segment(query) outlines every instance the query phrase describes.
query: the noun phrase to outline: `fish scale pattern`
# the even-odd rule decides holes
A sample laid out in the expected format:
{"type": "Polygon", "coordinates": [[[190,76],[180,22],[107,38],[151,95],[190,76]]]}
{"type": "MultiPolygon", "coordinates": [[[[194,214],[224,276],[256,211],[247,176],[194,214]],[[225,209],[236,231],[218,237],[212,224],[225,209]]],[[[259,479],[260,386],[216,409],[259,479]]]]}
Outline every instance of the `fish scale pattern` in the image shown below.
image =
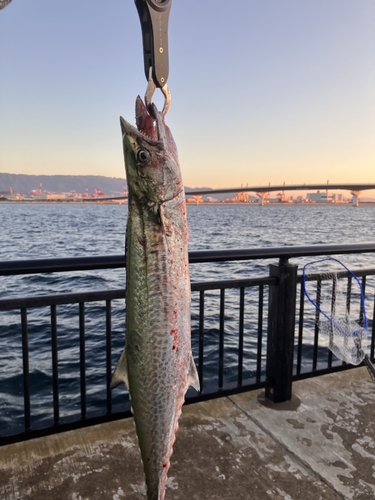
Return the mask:
{"type": "Polygon", "coordinates": [[[172,450],[184,399],[189,383],[199,387],[198,377],[192,357],[190,334],[190,283],[188,259],[188,236],[185,197],[175,143],[169,129],[164,122],[164,116],[154,109],[151,117],[140,98],[136,102],[136,119],[140,132],[121,119],[123,133],[125,161],[129,192],[126,254],[127,275],[126,298],[126,347],[113,376],[113,388],[122,380],[128,385],[146,479],[148,500],[163,500],[172,450]]]}
{"type": "MultiPolygon", "coordinates": [[[[191,353],[190,340],[190,285],[186,247],[186,233],[179,230],[187,222],[182,220],[173,226],[166,237],[164,232],[150,220],[148,214],[136,208],[133,213],[139,213],[139,220],[130,222],[129,231],[136,231],[136,237],[128,236],[130,258],[134,260],[128,271],[128,303],[134,303],[134,307],[128,308],[127,327],[127,343],[128,375],[134,415],[149,491],[159,490],[162,499],[170,462],[171,454],[185,393],[188,385],[189,365],[191,353]]],[[[179,208],[181,199],[177,199],[167,204],[164,216],[166,225],[172,219],[176,221],[185,215],[179,208]]]]}

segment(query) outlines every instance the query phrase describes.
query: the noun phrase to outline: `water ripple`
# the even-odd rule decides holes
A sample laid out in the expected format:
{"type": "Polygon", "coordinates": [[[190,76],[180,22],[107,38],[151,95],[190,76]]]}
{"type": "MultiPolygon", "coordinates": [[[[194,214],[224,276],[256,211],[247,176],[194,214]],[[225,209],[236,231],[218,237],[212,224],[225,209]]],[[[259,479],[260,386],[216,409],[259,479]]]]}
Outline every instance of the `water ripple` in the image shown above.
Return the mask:
{"type": "MultiPolygon", "coordinates": [[[[354,209],[350,206],[264,206],[199,205],[187,207],[190,235],[189,250],[228,249],[330,243],[366,242],[373,239],[373,225],[375,207],[364,206],[354,209]]],[[[0,226],[2,237],[0,260],[35,259],[101,255],[116,255],[124,253],[127,206],[110,205],[22,204],[1,204],[0,226]]],[[[22,338],[19,312],[0,312],[0,429],[23,424],[22,338]]],[[[48,307],[28,310],[28,331],[30,354],[30,381],[32,424],[39,424],[53,418],[53,398],[50,311],[48,307]]],[[[118,289],[125,286],[125,270],[116,269],[68,273],[5,277],[0,280],[0,298],[118,289]]],[[[57,328],[59,384],[59,400],[61,416],[68,416],[80,411],[79,348],[79,311],[77,304],[57,306],[58,323],[57,328]]],[[[85,305],[85,322],[87,411],[104,409],[106,392],[105,339],[106,327],[104,302],[85,305]]],[[[219,350],[219,311],[220,293],[216,291],[205,292],[204,349],[204,383],[210,385],[218,383],[219,350]]],[[[191,266],[191,281],[201,281],[268,276],[270,263],[277,262],[265,259],[256,261],[195,264],[191,266]]],[[[225,294],[224,333],[224,383],[237,381],[239,316],[239,290],[228,290],[225,294]]],[[[255,377],[257,365],[258,320],[257,316],[258,290],[245,290],[243,377],[255,377]]],[[[125,335],[125,300],[112,301],[112,352],[114,364],[122,352],[125,335]]],[[[304,319],[303,366],[311,366],[313,361],[314,311],[307,306],[304,319]]],[[[198,358],[199,293],[192,293],[192,341],[194,357],[198,358]]],[[[346,265],[352,269],[373,267],[373,255],[343,256],[346,265]]],[[[367,284],[370,319],[372,325],[372,302],[375,278],[368,278],[367,284]]],[[[113,404],[123,404],[128,397],[125,387],[114,391],[113,404]]],[[[264,318],[262,329],[263,333],[261,371],[265,371],[266,335],[267,326],[264,318]]],[[[318,349],[318,361],[326,361],[328,353],[326,346],[318,349]]],[[[311,258],[292,259],[301,268],[311,258]]],[[[268,305],[266,290],[264,296],[265,317],[268,305]]]]}

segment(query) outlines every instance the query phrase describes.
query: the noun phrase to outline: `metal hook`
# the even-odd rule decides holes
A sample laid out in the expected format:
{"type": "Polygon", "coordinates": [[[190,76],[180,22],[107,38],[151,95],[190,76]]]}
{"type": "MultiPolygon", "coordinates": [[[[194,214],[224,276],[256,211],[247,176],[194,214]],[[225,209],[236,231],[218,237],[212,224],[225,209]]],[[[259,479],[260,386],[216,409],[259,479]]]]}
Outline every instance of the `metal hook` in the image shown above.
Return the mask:
{"type": "MultiPolygon", "coordinates": [[[[148,85],[146,90],[145,97],[145,103],[146,107],[150,106],[152,102],[152,98],[154,93],[157,88],[152,76],[152,68],[150,65],[149,72],[148,85]]],[[[167,83],[162,87],[160,87],[165,99],[164,102],[164,106],[162,112],[164,116],[167,114],[170,105],[171,99],[171,95],[167,83]]]]}

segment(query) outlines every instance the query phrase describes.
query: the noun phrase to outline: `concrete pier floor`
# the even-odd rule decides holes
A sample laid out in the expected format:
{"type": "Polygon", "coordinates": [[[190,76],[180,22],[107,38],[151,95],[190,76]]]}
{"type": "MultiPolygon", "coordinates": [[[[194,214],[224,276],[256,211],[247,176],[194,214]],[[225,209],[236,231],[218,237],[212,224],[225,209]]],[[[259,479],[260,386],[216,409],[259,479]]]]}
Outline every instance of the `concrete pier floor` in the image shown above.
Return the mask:
{"type": "MultiPolygon", "coordinates": [[[[293,385],[293,401],[281,405],[266,404],[260,390],[184,407],[170,468],[166,500],[261,500],[265,499],[296,500],[345,499],[366,500],[375,498],[375,386],[364,367],[298,382],[293,385]]],[[[36,499],[42,500],[145,500],[145,492],[142,468],[132,419],[110,423],[7,446],[0,448],[0,500],[36,499]]]]}

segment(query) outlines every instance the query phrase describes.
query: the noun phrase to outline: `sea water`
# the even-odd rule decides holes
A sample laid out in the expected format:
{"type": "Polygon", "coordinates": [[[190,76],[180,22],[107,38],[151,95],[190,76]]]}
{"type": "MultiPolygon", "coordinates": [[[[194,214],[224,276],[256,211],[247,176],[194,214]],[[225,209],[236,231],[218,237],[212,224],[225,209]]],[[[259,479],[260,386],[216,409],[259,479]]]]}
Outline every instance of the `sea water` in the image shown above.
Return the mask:
{"type": "MultiPolygon", "coordinates": [[[[264,206],[252,205],[188,205],[189,250],[255,248],[302,245],[358,243],[374,241],[375,206],[361,206],[357,208],[347,205],[272,205],[264,206]]],[[[0,206],[0,229],[1,233],[0,260],[26,260],[104,255],[119,255],[124,253],[127,205],[85,204],[2,204],[0,206]]],[[[6,277],[2,277],[0,283],[0,299],[100,290],[124,289],[125,271],[121,269],[6,277]]],[[[0,313],[0,429],[23,423],[23,393],[21,336],[19,311],[0,313]]],[[[52,383],[50,317],[48,308],[28,310],[32,424],[41,423],[52,416],[52,383]]],[[[61,417],[79,412],[80,403],[79,378],[78,305],[58,306],[59,396],[61,417]]],[[[89,411],[105,408],[105,311],[103,303],[89,303],[85,307],[87,407],[89,411]]],[[[192,282],[268,275],[270,264],[277,260],[262,259],[257,261],[195,264],[190,266],[192,282]]],[[[217,383],[217,343],[219,324],[219,292],[207,292],[205,307],[204,379],[206,384],[217,383]]],[[[224,382],[236,381],[238,334],[238,291],[231,291],[226,295],[225,330],[224,382]]],[[[246,294],[244,377],[254,375],[257,327],[257,291],[249,290],[246,294]]],[[[113,301],[112,316],[113,358],[115,363],[123,348],[125,333],[125,309],[124,300],[113,301]]],[[[352,270],[374,267],[375,256],[371,254],[341,256],[341,260],[352,270]]],[[[192,315],[192,329],[193,351],[197,355],[198,311],[198,294],[193,294],[192,315]]],[[[114,404],[124,401],[124,389],[114,391],[114,404]]],[[[367,291],[369,303],[373,300],[373,282],[369,280],[367,291]]],[[[302,267],[311,257],[291,260],[302,267]]],[[[305,362],[310,362],[311,350],[304,350],[305,362]]]]}

